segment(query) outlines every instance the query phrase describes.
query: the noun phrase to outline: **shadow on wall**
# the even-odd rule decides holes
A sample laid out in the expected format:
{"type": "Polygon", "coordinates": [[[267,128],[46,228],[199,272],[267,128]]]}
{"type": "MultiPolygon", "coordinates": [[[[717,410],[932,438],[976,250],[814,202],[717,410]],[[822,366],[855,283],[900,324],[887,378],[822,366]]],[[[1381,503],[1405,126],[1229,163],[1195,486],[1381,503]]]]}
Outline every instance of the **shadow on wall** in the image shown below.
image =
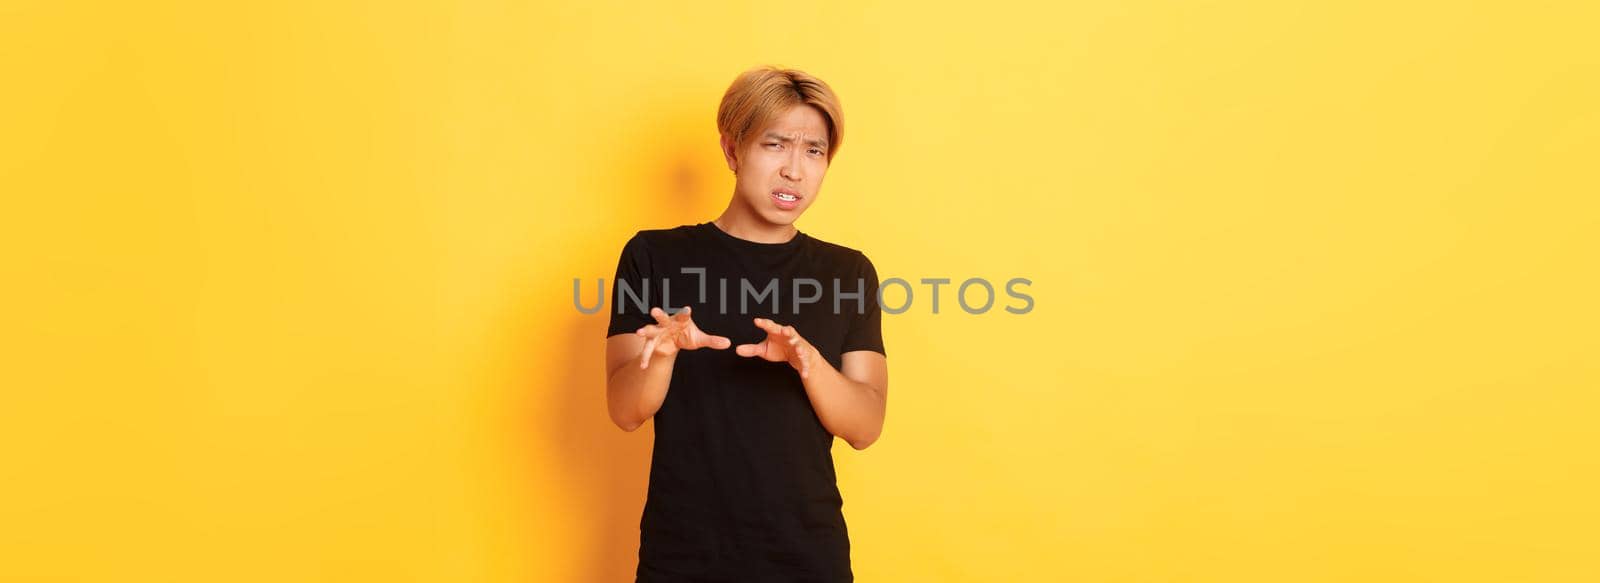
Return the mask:
{"type": "MultiPolygon", "coordinates": [[[[637,563],[639,523],[645,500],[654,434],[653,420],[630,433],[612,423],[607,412],[604,349],[610,311],[582,315],[572,304],[571,278],[584,277],[584,303],[592,306],[595,276],[605,278],[608,311],[611,281],[621,249],[634,231],[710,221],[731,196],[732,180],[718,181],[716,171],[726,172],[726,166],[706,166],[709,159],[696,149],[716,149],[716,135],[702,115],[661,116],[672,123],[638,126],[642,132],[663,136],[660,159],[644,158],[634,170],[618,169],[627,175],[620,192],[595,194],[624,235],[615,237],[618,228],[598,229],[571,242],[584,252],[567,255],[583,260],[560,266],[560,305],[539,305],[519,311],[528,329],[519,337],[555,333],[564,335],[564,354],[531,356],[522,360],[549,365],[526,376],[536,384],[527,389],[533,399],[551,399],[551,406],[530,408],[539,414],[526,419],[526,430],[534,442],[550,449],[531,458],[551,463],[528,468],[559,485],[563,499],[534,501],[530,507],[584,522],[584,528],[572,535],[592,536],[584,555],[571,557],[572,565],[559,571],[579,574],[582,581],[609,582],[633,581],[637,563]]],[[[532,516],[533,541],[561,533],[562,524],[551,524],[549,517],[532,516]]]]}

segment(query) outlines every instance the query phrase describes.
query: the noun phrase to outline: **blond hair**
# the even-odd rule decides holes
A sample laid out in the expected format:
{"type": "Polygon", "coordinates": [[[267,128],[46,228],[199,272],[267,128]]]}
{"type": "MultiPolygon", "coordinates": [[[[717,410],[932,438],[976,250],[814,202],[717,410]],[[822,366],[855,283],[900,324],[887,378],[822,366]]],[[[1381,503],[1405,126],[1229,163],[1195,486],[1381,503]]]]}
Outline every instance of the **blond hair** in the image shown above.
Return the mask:
{"type": "Polygon", "coordinates": [[[738,76],[726,91],[718,108],[717,123],[719,133],[725,137],[731,137],[735,145],[742,145],[753,131],[757,131],[793,106],[803,104],[812,106],[822,114],[829,128],[827,158],[831,162],[842,140],[842,111],[838,98],[825,82],[802,71],[771,66],[763,66],[748,70],[738,76]]]}

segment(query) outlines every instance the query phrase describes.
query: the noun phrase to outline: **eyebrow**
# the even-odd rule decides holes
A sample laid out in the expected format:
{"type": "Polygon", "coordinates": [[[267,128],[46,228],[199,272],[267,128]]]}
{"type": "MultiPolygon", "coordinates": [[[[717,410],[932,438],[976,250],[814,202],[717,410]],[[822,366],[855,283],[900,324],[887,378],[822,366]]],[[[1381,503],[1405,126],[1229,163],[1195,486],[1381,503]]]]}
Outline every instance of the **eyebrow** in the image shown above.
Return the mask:
{"type": "MultiPolygon", "coordinates": [[[[787,143],[793,143],[794,138],[780,135],[774,132],[769,132],[764,135],[766,139],[776,140],[787,143]]],[[[818,147],[825,150],[827,147],[827,142],[822,139],[812,139],[805,142],[809,145],[818,147]]]]}

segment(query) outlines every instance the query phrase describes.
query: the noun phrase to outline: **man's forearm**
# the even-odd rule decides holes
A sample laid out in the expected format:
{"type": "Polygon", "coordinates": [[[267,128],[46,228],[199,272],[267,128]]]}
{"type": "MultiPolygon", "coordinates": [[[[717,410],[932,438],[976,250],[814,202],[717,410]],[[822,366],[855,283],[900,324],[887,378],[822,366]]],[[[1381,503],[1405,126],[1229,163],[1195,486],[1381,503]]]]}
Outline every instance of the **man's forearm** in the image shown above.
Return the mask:
{"type": "Polygon", "coordinates": [[[634,431],[658,411],[663,403],[669,387],[676,356],[675,354],[665,356],[653,355],[647,369],[639,368],[637,359],[627,361],[609,375],[607,385],[608,408],[613,422],[626,431],[634,431]]]}
{"type": "Polygon", "coordinates": [[[863,449],[875,441],[881,433],[885,416],[886,404],[882,393],[872,385],[851,379],[836,369],[824,359],[816,358],[808,375],[803,381],[807,394],[821,422],[829,432],[844,439],[855,449],[863,449]]]}

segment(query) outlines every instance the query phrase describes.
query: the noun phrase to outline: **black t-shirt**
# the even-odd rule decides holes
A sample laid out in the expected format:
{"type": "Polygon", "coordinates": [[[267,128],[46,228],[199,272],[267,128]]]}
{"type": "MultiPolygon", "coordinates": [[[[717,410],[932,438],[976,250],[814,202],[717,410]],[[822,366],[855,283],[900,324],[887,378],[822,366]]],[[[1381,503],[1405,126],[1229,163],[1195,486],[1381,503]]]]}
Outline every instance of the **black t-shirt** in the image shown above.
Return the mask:
{"type": "MultiPolygon", "coordinates": [[[[848,536],[831,453],[834,438],[820,422],[796,370],[788,363],[738,356],[732,347],[722,350],[706,348],[678,352],[666,398],[655,416],[655,439],[647,498],[641,521],[638,581],[743,581],[853,582],[848,536]]],[[[871,262],[861,252],[799,233],[784,243],[758,243],[734,237],[710,222],[667,229],[639,231],[623,248],[614,279],[608,336],[629,333],[654,322],[648,309],[693,306],[692,318],[705,333],[729,337],[735,345],[760,342],[767,336],[751,320],[761,316],[793,327],[838,370],[843,353],[860,350],[883,352],[877,274],[871,262]]]]}

